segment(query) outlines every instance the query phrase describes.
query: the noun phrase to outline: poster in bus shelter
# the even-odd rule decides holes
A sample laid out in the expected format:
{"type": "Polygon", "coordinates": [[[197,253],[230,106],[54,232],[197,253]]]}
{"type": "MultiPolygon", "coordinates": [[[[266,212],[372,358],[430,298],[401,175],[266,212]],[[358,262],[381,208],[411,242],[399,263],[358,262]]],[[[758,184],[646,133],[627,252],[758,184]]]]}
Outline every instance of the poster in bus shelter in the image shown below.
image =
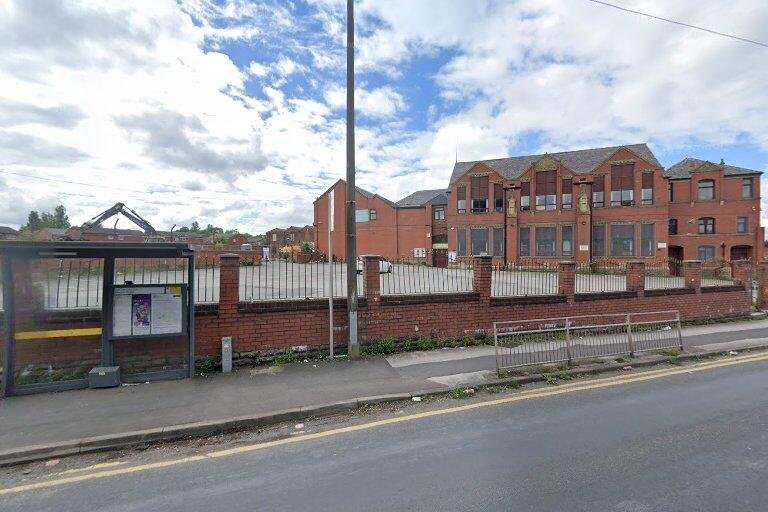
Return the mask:
{"type": "Polygon", "coordinates": [[[113,336],[122,337],[156,335],[181,333],[183,328],[183,320],[182,293],[181,286],[174,286],[142,287],[127,287],[115,289],[113,304],[113,336]]]}

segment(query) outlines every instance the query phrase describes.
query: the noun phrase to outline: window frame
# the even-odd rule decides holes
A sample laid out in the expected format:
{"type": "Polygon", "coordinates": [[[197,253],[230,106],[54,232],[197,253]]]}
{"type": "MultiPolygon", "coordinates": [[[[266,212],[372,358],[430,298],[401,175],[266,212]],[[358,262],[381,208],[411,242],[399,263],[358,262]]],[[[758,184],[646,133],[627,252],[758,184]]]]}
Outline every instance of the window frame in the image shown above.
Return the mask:
{"type": "Polygon", "coordinates": [[[606,224],[593,224],[591,232],[591,255],[594,257],[606,257],[606,247],[605,243],[606,239],[606,224]],[[599,237],[595,236],[598,231],[602,235],[599,237]]]}
{"type": "Polygon", "coordinates": [[[536,174],[536,192],[535,205],[537,211],[551,211],[557,209],[557,170],[539,171],[536,174]]]}
{"type": "Polygon", "coordinates": [[[754,199],[754,181],[752,177],[742,177],[742,191],[741,195],[742,199],[754,199]],[[745,195],[746,187],[749,191],[749,195],[745,195]]]}
{"type": "Polygon", "coordinates": [[[612,223],[609,230],[610,242],[610,257],[627,258],[635,257],[637,250],[636,245],[637,232],[636,234],[635,224],[631,223],[612,223]],[[614,230],[618,230],[620,228],[631,228],[632,237],[629,239],[625,237],[617,237],[614,230]],[[630,240],[630,247],[628,251],[625,250],[617,251],[617,240],[630,240]]]}
{"type": "Polygon", "coordinates": [[[377,220],[377,211],[374,209],[370,209],[369,212],[369,219],[370,221],[374,221],[377,220]]]}
{"type": "Polygon", "coordinates": [[[634,198],[635,178],[635,166],[632,162],[631,164],[611,165],[611,183],[610,206],[613,207],[635,206],[634,198]]]}
{"type": "Polygon", "coordinates": [[[573,209],[573,183],[572,178],[563,178],[561,181],[561,209],[573,209]]]}
{"type": "Polygon", "coordinates": [[[493,227],[491,229],[492,239],[491,243],[493,252],[492,255],[495,257],[504,257],[504,229],[501,227],[493,227]]]}
{"type": "Polygon", "coordinates": [[[749,233],[749,218],[745,216],[738,216],[736,219],[736,234],[745,234],[749,233]],[[743,222],[743,227],[742,225],[743,222]]]}
{"type": "Polygon", "coordinates": [[[574,241],[574,226],[569,224],[561,226],[561,231],[560,248],[561,250],[560,255],[563,257],[573,257],[574,241]],[[570,249],[566,250],[566,240],[569,244],[569,248],[570,249]],[[566,232],[568,232],[570,236],[566,237],[566,232]]]}
{"type": "Polygon", "coordinates": [[[698,201],[715,201],[715,181],[711,179],[706,179],[704,180],[699,180],[697,183],[697,197],[696,195],[698,201]],[[711,194],[711,197],[702,197],[702,190],[709,190],[711,194]],[[708,186],[703,187],[704,183],[708,186]]]}
{"type": "Polygon", "coordinates": [[[669,219],[668,220],[668,234],[671,235],[678,235],[679,226],[677,218],[671,218],[669,219]]]}
{"type": "Polygon", "coordinates": [[[640,228],[640,256],[646,258],[654,256],[656,247],[655,223],[641,223],[640,228]],[[646,229],[650,229],[650,237],[647,236],[646,229]]]}
{"type": "Polygon", "coordinates": [[[531,257],[531,226],[521,226],[519,229],[518,252],[520,257],[531,257]],[[524,246],[526,250],[523,251],[524,246]]]}
{"type": "Polygon", "coordinates": [[[593,208],[601,208],[605,207],[605,175],[600,175],[595,177],[592,186],[592,194],[591,203],[593,208]]]}
{"type": "Polygon", "coordinates": [[[436,209],[435,207],[433,214],[434,220],[440,221],[444,221],[445,219],[445,208],[443,207],[437,207],[436,209]]]}
{"type": "Polygon", "coordinates": [[[701,245],[697,247],[697,256],[700,261],[704,262],[716,259],[716,247],[713,245],[701,245]],[[707,258],[708,257],[702,257],[702,249],[706,250],[708,253],[711,248],[711,257],[707,258]]]}
{"type": "Polygon", "coordinates": [[[530,209],[531,196],[530,183],[529,181],[521,183],[520,200],[520,207],[521,211],[529,211],[530,209]]]}
{"type": "Polygon", "coordinates": [[[370,209],[355,209],[355,223],[361,223],[370,222],[370,209]]]}
{"type": "Polygon", "coordinates": [[[457,196],[457,214],[467,214],[466,207],[466,189],[467,189],[466,185],[461,185],[457,187],[456,198],[457,196]]]}
{"type": "Polygon", "coordinates": [[[482,227],[484,228],[470,228],[469,241],[470,242],[471,256],[479,256],[490,255],[489,249],[490,241],[490,237],[489,228],[482,227]],[[475,249],[475,240],[474,233],[484,233],[485,239],[485,250],[476,252],[475,249]]]}
{"type": "Polygon", "coordinates": [[[715,218],[711,217],[699,217],[698,220],[698,234],[703,235],[712,235],[716,234],[716,225],[715,218]]]}
{"type": "Polygon", "coordinates": [[[551,225],[538,225],[534,227],[534,242],[535,256],[549,258],[557,257],[557,226],[551,225]],[[546,230],[554,235],[550,238],[544,238],[540,237],[540,232],[545,230],[546,230]],[[541,243],[547,243],[551,250],[541,251],[541,243]]]}
{"type": "Polygon", "coordinates": [[[467,230],[463,228],[457,228],[457,257],[465,257],[468,255],[467,248],[467,230]]]}
{"type": "Polygon", "coordinates": [[[503,213],[505,204],[505,198],[502,184],[497,183],[493,183],[494,197],[494,210],[499,213],[503,213]]]}

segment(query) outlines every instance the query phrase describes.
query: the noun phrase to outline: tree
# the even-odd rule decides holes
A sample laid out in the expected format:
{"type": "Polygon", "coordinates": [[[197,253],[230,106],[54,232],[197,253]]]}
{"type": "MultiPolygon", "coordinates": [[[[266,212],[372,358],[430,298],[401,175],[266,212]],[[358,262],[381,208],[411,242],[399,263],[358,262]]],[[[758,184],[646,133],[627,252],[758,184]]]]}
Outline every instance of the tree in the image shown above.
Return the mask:
{"type": "Polygon", "coordinates": [[[191,225],[190,231],[197,233],[200,232],[200,226],[198,222],[197,221],[193,221],[191,225]]]}
{"type": "Polygon", "coordinates": [[[45,228],[59,228],[64,229],[70,227],[70,223],[64,205],[59,205],[55,208],[53,213],[47,212],[40,213],[36,211],[30,211],[28,215],[28,221],[26,225],[22,226],[23,231],[31,232],[38,231],[45,228]]]}
{"type": "Polygon", "coordinates": [[[66,211],[65,207],[62,205],[58,205],[54,210],[53,218],[55,225],[51,227],[62,228],[66,228],[70,227],[70,223],[66,211]]]}
{"type": "Polygon", "coordinates": [[[28,231],[38,231],[43,228],[42,219],[37,211],[30,211],[28,215],[28,221],[26,225],[22,226],[21,230],[28,231]]]}

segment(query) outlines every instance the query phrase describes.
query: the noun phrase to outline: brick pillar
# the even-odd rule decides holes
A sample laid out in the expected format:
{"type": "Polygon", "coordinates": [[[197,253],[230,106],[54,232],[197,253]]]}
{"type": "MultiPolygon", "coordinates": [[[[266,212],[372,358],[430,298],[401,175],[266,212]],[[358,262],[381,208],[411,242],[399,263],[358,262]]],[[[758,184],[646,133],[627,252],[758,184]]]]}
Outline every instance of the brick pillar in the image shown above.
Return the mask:
{"type": "Polygon", "coordinates": [[[479,294],[482,302],[490,302],[491,294],[492,268],[492,256],[477,256],[473,258],[474,275],[473,282],[473,291],[479,294]]]}
{"type": "Polygon", "coordinates": [[[744,285],[746,289],[751,289],[752,273],[752,266],[750,260],[731,261],[731,268],[732,278],[739,284],[744,285]]]}
{"type": "Polygon", "coordinates": [[[644,295],[645,277],[645,261],[630,261],[627,265],[627,291],[636,291],[640,298],[644,295]]]}
{"type": "Polygon", "coordinates": [[[758,305],[761,310],[768,309],[768,262],[763,261],[759,265],[758,276],[759,282],[758,301],[758,305]]]}
{"type": "Polygon", "coordinates": [[[382,257],[378,255],[365,255],[362,256],[364,263],[364,294],[370,306],[378,306],[380,303],[380,262],[382,257]]]}
{"type": "Polygon", "coordinates": [[[560,261],[558,268],[558,293],[567,297],[568,302],[573,302],[575,294],[576,274],[576,261],[560,261]]]}
{"type": "Polygon", "coordinates": [[[233,337],[233,349],[236,350],[237,341],[243,341],[238,339],[233,334],[234,327],[237,325],[237,318],[238,312],[237,307],[239,300],[239,277],[240,257],[236,254],[227,253],[220,256],[220,289],[218,313],[220,331],[219,336],[229,336],[233,337]]]}
{"type": "Polygon", "coordinates": [[[696,293],[700,293],[701,289],[702,265],[701,261],[695,260],[687,260],[683,262],[683,272],[685,287],[694,289],[696,293]]]}

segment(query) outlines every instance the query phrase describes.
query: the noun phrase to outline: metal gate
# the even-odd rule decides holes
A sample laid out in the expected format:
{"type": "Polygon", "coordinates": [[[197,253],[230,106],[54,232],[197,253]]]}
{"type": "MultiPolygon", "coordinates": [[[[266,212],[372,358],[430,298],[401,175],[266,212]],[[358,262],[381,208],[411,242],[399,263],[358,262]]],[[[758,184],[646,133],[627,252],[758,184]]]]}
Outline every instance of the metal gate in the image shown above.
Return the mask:
{"type": "Polygon", "coordinates": [[[501,322],[494,322],[494,339],[497,371],[521,366],[567,362],[582,359],[617,356],[627,354],[632,355],[647,351],[674,348],[682,349],[682,338],[680,316],[677,310],[634,313],[578,316],[501,322]]]}

